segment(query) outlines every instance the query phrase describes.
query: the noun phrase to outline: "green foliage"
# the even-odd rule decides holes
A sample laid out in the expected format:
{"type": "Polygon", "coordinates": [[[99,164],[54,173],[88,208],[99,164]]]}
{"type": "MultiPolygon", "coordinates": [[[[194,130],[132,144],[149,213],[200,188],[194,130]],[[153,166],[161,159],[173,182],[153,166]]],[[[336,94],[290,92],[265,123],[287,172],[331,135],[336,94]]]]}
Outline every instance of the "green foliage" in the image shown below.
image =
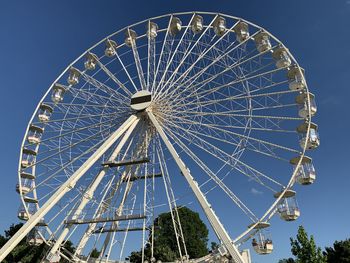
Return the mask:
{"type": "Polygon", "coordinates": [[[326,247],[324,253],[324,254],[327,258],[327,262],[330,263],[350,263],[350,239],[346,239],[348,240],[340,241],[335,241],[333,245],[333,247],[326,247]]]}
{"type": "Polygon", "coordinates": [[[289,258],[287,259],[283,259],[279,260],[279,262],[277,263],[295,263],[295,260],[293,258],[289,258]]]}
{"type": "MultiPolygon", "coordinates": [[[[208,242],[208,230],[206,226],[200,218],[198,213],[194,212],[185,206],[177,209],[178,210],[187,250],[190,258],[198,258],[208,254],[207,244],[208,242]]],[[[174,260],[179,257],[178,247],[173,226],[172,218],[170,212],[159,215],[154,221],[154,257],[158,260],[165,262],[174,260]]],[[[141,250],[136,252],[132,252],[130,256],[130,262],[138,263],[142,261],[142,254],[141,250]]],[[[148,244],[145,248],[145,258],[150,259],[151,255],[151,248],[148,244]]],[[[151,241],[152,232],[148,240],[151,241]]],[[[181,253],[184,253],[183,249],[181,253]]]]}
{"type": "Polygon", "coordinates": [[[298,233],[296,239],[291,238],[291,249],[292,253],[296,258],[295,262],[298,263],[325,263],[327,258],[323,256],[321,248],[317,247],[314,240],[312,234],[309,239],[308,235],[305,230],[302,226],[299,226],[298,233]]]}
{"type": "Polygon", "coordinates": [[[219,248],[219,244],[218,244],[215,242],[211,242],[211,250],[214,251],[218,249],[219,248]]]}
{"type": "Polygon", "coordinates": [[[99,257],[101,252],[99,251],[95,248],[90,252],[90,257],[94,258],[98,258],[99,257]]]}
{"type": "MultiPolygon", "coordinates": [[[[11,252],[2,262],[5,263],[21,262],[22,263],[40,263],[41,259],[45,257],[49,247],[44,243],[39,246],[32,246],[27,243],[25,237],[11,252]]],[[[12,224],[9,229],[4,231],[5,232],[5,236],[0,235],[0,248],[21,228],[23,224],[19,223],[20,224],[12,224]]],[[[68,240],[64,245],[65,250],[71,253],[74,253],[75,249],[73,246],[72,242],[68,240]]],[[[67,259],[61,259],[60,262],[63,263],[68,263],[67,259]]]]}

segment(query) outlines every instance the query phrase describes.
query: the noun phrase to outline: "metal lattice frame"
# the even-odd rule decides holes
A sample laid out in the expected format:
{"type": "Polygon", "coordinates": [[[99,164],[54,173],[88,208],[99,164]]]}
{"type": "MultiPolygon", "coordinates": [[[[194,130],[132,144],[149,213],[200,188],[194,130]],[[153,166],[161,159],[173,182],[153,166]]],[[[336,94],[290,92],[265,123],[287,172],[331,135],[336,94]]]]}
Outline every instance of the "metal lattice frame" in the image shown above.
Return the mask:
{"type": "Polygon", "coordinates": [[[173,184],[170,166],[178,165],[190,187],[203,210],[215,233],[235,262],[243,262],[237,247],[252,237],[261,222],[268,222],[277,211],[276,207],[294,184],[307,147],[313,110],[313,96],[308,90],[302,70],[287,48],[276,38],[263,28],[237,17],[206,12],[187,12],[156,17],[125,27],[102,40],[73,61],[55,81],[40,101],[28,125],[21,149],[19,168],[19,191],[24,212],[28,215],[28,222],[0,251],[1,261],[30,231],[52,247],[47,259],[54,262],[56,256],[66,254],[62,246],[68,239],[77,240],[77,250],[74,255],[68,255],[74,260],[81,260],[85,248],[99,248],[108,259],[116,249],[121,260],[128,248],[128,232],[141,230],[140,244],[144,261],[144,247],[150,243],[153,258],[153,219],[166,207],[170,209],[181,262],[187,260],[187,250],[178,207],[188,204],[186,196],[191,195],[187,189],[181,197],[178,184],[173,184]],[[234,236],[229,235],[215,213],[215,200],[209,201],[211,195],[226,197],[235,209],[234,217],[243,216],[250,227],[238,226],[240,233],[234,236]],[[255,210],[235,192],[232,176],[246,187],[247,193],[255,187],[271,193],[270,205],[255,210]],[[153,99],[145,111],[135,111],[130,105],[130,97],[140,90],[149,91],[153,99]],[[304,87],[294,90],[289,88],[290,80],[287,75],[294,68],[299,74],[304,87]],[[276,67],[276,52],[282,48],[291,63],[276,67]],[[305,135],[306,139],[301,148],[298,144],[298,133],[295,129],[302,122],[306,123],[305,135]],[[266,34],[270,46],[264,50],[258,50],[256,44],[262,33],[266,34]],[[102,219],[133,215],[142,213],[142,220],[131,219],[124,221],[102,219]],[[304,98],[306,116],[298,116],[298,95],[304,98]],[[244,23],[249,27],[249,34],[243,38],[238,29],[244,23]],[[61,90],[62,100],[51,102],[51,93],[61,90]],[[225,18],[225,30],[217,33],[217,20],[225,18]],[[193,28],[198,15],[204,20],[202,27],[193,28]],[[289,160],[296,156],[300,157],[292,170],[289,160]],[[270,170],[275,165],[284,176],[277,175],[270,170]],[[48,119],[37,119],[45,108],[48,119]],[[161,201],[159,189],[163,189],[163,196],[167,201],[161,201]],[[264,160],[264,166],[251,160],[264,160]],[[73,224],[74,220],[91,223],[73,224]],[[162,180],[155,179],[157,173],[161,174],[162,180]],[[193,168],[196,172],[191,175],[188,168],[193,168]],[[40,141],[28,140],[31,135],[40,141]],[[126,159],[133,165],[123,165],[126,159]],[[277,199],[273,199],[273,194],[278,193],[277,199]]]}

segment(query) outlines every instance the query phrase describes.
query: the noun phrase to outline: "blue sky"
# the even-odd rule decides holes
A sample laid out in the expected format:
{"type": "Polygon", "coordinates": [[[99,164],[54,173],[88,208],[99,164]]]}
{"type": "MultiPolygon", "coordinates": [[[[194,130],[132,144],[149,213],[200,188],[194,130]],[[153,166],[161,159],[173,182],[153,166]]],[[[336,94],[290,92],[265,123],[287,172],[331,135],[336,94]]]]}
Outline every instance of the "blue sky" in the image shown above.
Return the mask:
{"type": "Polygon", "coordinates": [[[296,222],[285,224],[277,224],[272,233],[276,245],[276,251],[269,257],[254,257],[254,263],[276,262],[281,258],[290,256],[289,247],[289,237],[295,235],[299,224],[304,225],[308,232],[313,234],[319,246],[331,245],[334,241],[350,237],[350,217],[349,202],[350,198],[349,155],[350,143],[346,135],[350,130],[349,111],[347,100],[350,96],[349,86],[350,78],[350,29],[350,0],[304,0],[284,1],[277,0],[263,1],[228,0],[204,1],[184,0],[170,1],[153,0],[113,1],[8,1],[2,0],[0,4],[0,39],[1,61],[0,65],[1,117],[0,135],[2,139],[2,149],[0,153],[1,172],[0,197],[0,231],[4,230],[13,222],[17,222],[16,212],[20,201],[14,189],[17,179],[17,167],[20,145],[28,121],[37,103],[51,83],[66,66],[86,49],[107,35],[126,25],[154,16],[168,13],[199,10],[225,13],[244,18],[267,29],[284,42],[305,70],[309,87],[315,93],[319,109],[315,121],[319,126],[322,146],[312,154],[318,175],[317,183],[298,193],[299,204],[302,210],[302,217],[296,222]]]}

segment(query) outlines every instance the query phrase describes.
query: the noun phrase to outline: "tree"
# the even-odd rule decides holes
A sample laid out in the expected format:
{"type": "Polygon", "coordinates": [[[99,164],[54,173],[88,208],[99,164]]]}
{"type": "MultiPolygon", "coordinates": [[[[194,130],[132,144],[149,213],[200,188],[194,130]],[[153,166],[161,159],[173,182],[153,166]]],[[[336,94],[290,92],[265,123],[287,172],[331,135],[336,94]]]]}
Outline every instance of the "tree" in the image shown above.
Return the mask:
{"type": "Polygon", "coordinates": [[[283,259],[279,260],[279,262],[277,263],[295,263],[295,260],[293,258],[289,258],[287,259],[283,259]]]}
{"type": "MultiPolygon", "coordinates": [[[[26,241],[26,237],[19,242],[19,243],[11,252],[2,262],[5,263],[21,262],[22,263],[39,263],[46,255],[49,249],[48,245],[44,243],[38,246],[29,245],[26,241]]],[[[12,224],[9,229],[4,231],[5,232],[5,236],[0,235],[0,248],[21,228],[23,224],[19,223],[20,224],[12,224]]],[[[64,244],[64,249],[69,253],[74,253],[75,249],[71,241],[67,240],[64,244]]],[[[60,262],[63,263],[68,263],[68,260],[62,258],[60,262]]]]}
{"type": "MultiPolygon", "coordinates": [[[[208,230],[206,226],[199,217],[199,214],[186,207],[180,207],[182,208],[177,208],[179,215],[186,245],[187,251],[190,258],[198,258],[208,254],[208,230]]],[[[178,247],[175,235],[171,213],[167,212],[159,215],[154,221],[154,257],[158,260],[165,261],[173,261],[179,257],[178,247]]],[[[132,252],[130,256],[130,261],[135,263],[142,262],[142,251],[138,251],[136,252],[132,252]]],[[[151,256],[151,249],[150,245],[147,245],[144,250],[145,258],[149,259],[151,256]]],[[[152,233],[149,234],[149,243],[151,242],[152,233]]]]}
{"type": "Polygon", "coordinates": [[[90,252],[90,257],[94,258],[98,258],[99,257],[101,252],[99,251],[95,248],[90,252]]]}
{"type": "Polygon", "coordinates": [[[214,251],[218,249],[219,248],[219,244],[218,244],[215,242],[211,242],[211,250],[214,251]]]}
{"type": "Polygon", "coordinates": [[[324,254],[327,258],[327,262],[330,263],[350,263],[350,239],[346,239],[348,240],[340,241],[335,241],[333,245],[333,247],[326,247],[324,253],[324,254]]]}
{"type": "Polygon", "coordinates": [[[308,235],[305,230],[302,226],[299,226],[298,233],[296,239],[290,238],[291,244],[291,249],[292,253],[296,258],[295,262],[298,263],[325,263],[326,259],[324,255],[322,254],[322,250],[318,247],[315,245],[314,237],[311,235],[309,239],[308,235]]]}

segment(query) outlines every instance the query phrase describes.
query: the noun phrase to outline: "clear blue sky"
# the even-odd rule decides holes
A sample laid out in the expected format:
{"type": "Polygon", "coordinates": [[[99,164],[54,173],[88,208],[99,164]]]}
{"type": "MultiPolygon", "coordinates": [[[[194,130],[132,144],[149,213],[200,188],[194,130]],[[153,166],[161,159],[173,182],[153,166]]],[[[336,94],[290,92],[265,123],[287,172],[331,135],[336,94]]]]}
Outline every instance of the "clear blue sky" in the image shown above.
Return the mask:
{"type": "Polygon", "coordinates": [[[316,95],[319,111],[314,121],[318,123],[321,136],[321,146],[313,155],[314,163],[318,173],[317,183],[299,192],[298,198],[302,213],[301,219],[292,223],[276,223],[272,232],[276,250],[272,255],[265,257],[254,257],[254,263],[276,262],[281,258],[290,256],[289,247],[289,236],[295,236],[298,225],[303,224],[308,232],[313,234],[319,246],[331,245],[334,240],[350,238],[350,191],[349,154],[350,144],[347,135],[350,129],[348,101],[350,94],[349,86],[350,76],[350,0],[298,0],[290,1],[272,0],[268,1],[254,0],[220,0],[210,1],[172,0],[93,1],[89,0],[79,1],[11,1],[1,0],[0,5],[0,39],[1,61],[0,65],[1,115],[0,137],[2,141],[2,148],[0,152],[1,173],[0,196],[0,231],[4,230],[12,223],[18,221],[16,215],[19,202],[15,189],[17,178],[17,167],[20,145],[28,121],[39,100],[50,84],[67,65],[87,48],[107,35],[126,25],[157,15],[183,11],[207,11],[220,12],[242,17],[267,29],[283,41],[306,71],[309,87],[316,95]]]}

